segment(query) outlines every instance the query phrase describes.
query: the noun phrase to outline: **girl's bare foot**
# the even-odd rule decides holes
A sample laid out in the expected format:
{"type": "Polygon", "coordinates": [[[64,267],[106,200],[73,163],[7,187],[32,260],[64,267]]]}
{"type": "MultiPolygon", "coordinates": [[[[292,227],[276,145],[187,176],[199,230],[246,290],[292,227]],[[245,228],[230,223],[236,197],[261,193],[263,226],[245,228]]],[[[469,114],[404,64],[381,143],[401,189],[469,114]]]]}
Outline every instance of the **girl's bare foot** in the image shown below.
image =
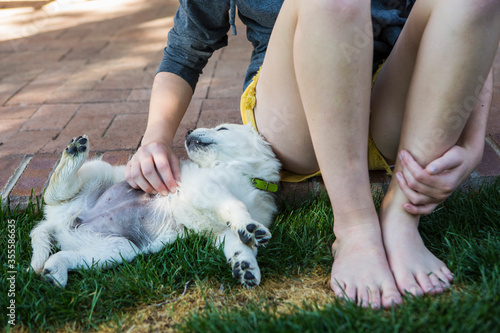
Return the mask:
{"type": "Polygon", "coordinates": [[[426,294],[433,294],[440,293],[449,288],[454,276],[444,263],[432,254],[425,246],[418,230],[419,216],[410,214],[403,209],[401,200],[406,200],[401,197],[401,193],[396,193],[399,189],[394,190],[394,185],[387,193],[380,210],[380,218],[384,245],[387,255],[390,267],[392,271],[399,290],[403,295],[407,293],[416,296],[426,294]]]}
{"type": "Polygon", "coordinates": [[[397,288],[389,267],[382,242],[380,228],[377,220],[376,222],[356,226],[340,231],[336,230],[336,239],[332,247],[334,260],[331,277],[331,287],[337,296],[355,302],[361,306],[374,308],[389,307],[402,302],[402,298],[397,288]]]}

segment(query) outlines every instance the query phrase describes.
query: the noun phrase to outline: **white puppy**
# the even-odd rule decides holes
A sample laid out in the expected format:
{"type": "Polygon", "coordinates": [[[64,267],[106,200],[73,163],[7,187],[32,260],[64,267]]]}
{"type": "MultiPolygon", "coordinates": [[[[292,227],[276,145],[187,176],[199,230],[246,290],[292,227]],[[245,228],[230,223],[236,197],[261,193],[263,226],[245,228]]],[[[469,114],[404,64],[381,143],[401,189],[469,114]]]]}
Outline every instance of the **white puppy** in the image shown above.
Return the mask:
{"type": "Polygon", "coordinates": [[[224,242],[224,253],[232,267],[233,276],[248,288],[260,284],[261,276],[256,257],[257,247],[265,245],[271,237],[268,227],[276,210],[272,194],[254,184],[275,188],[278,181],[280,164],[269,146],[250,125],[225,124],[212,129],[197,129],[186,134],[186,149],[191,160],[181,162],[181,179],[177,193],[166,196],[153,195],[131,188],[125,180],[125,166],[114,166],[99,160],[85,161],[88,155],[88,138],[84,136],[73,139],[65,150],[45,192],[45,217],[31,232],[33,251],[31,266],[37,273],[42,274],[50,281],[64,287],[68,278],[68,270],[77,268],[106,267],[125,260],[130,261],[139,253],[155,253],[184,233],[184,228],[215,235],[217,244],[224,242]],[[61,251],[51,255],[51,243],[53,239],[61,251]]]}

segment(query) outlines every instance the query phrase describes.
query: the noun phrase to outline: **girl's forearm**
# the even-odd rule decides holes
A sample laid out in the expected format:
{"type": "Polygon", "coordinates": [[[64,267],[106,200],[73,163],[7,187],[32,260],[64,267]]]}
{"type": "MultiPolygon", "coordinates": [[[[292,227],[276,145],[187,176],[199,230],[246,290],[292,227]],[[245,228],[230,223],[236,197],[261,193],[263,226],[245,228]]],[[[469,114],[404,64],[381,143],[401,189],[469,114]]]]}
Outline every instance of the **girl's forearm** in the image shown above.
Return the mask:
{"type": "Polygon", "coordinates": [[[176,132],[191,100],[193,93],[191,86],[183,79],[175,74],[164,72],[160,72],[155,77],[152,90],[147,127],[142,142],[142,146],[152,142],[162,142],[171,146],[176,132]]]}

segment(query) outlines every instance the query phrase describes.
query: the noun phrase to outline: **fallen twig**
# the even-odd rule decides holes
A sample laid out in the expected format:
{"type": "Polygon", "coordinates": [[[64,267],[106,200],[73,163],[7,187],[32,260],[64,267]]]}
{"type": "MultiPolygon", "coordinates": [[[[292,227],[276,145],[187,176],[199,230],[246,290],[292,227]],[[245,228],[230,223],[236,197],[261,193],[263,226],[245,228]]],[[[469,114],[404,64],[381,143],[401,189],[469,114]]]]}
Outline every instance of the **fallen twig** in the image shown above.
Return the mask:
{"type": "Polygon", "coordinates": [[[192,281],[188,281],[185,283],[184,290],[181,296],[175,299],[171,300],[167,300],[163,302],[157,304],[151,305],[154,306],[162,306],[162,305],[175,302],[179,300],[183,297],[184,297],[187,291],[188,284],[192,281]]]}

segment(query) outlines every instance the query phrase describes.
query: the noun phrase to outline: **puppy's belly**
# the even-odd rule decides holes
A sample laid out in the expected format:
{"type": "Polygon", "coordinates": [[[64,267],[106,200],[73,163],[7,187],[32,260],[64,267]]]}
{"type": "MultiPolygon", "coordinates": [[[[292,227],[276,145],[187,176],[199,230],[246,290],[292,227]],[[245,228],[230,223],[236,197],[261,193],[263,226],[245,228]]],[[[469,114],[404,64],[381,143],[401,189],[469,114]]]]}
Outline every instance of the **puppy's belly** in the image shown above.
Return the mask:
{"type": "Polygon", "coordinates": [[[147,246],[151,242],[151,238],[154,234],[152,216],[152,211],[150,206],[151,196],[143,191],[133,189],[127,182],[123,181],[114,185],[107,190],[98,198],[93,207],[81,213],[74,222],[73,227],[79,231],[89,231],[112,236],[119,236],[127,238],[133,243],[140,248],[147,246]]]}

